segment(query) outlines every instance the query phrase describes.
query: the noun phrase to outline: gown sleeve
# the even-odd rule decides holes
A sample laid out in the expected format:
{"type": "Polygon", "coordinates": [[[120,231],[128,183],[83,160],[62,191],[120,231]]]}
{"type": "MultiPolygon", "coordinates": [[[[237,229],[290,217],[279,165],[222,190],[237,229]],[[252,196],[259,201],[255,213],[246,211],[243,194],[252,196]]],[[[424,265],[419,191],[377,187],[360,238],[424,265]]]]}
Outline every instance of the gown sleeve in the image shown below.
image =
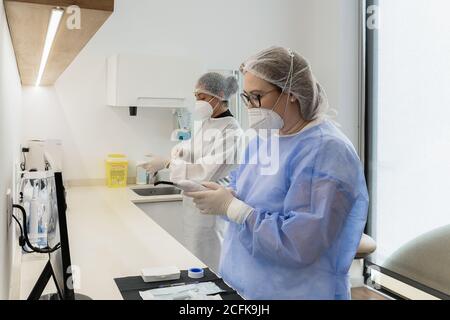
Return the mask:
{"type": "Polygon", "coordinates": [[[239,231],[239,239],[246,249],[255,257],[262,256],[275,262],[295,267],[304,267],[313,263],[332,245],[341,231],[345,221],[350,214],[356,215],[359,222],[355,223],[352,231],[361,236],[366,220],[368,199],[365,181],[361,164],[353,148],[340,142],[331,142],[323,145],[314,157],[313,163],[300,166],[296,165],[301,160],[294,157],[290,163],[290,184],[285,199],[280,199],[284,204],[285,212],[270,212],[262,208],[255,208],[239,231]]]}

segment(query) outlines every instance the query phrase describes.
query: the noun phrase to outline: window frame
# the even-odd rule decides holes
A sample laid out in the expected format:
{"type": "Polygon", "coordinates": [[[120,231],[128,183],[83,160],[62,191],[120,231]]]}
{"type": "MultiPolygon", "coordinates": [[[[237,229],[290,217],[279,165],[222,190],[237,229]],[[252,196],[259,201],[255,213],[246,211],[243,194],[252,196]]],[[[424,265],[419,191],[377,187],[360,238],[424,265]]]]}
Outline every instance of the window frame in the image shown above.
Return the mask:
{"type": "MultiPolygon", "coordinates": [[[[373,234],[374,225],[372,223],[372,218],[374,217],[377,200],[376,195],[372,187],[372,181],[377,177],[375,162],[371,159],[376,159],[376,147],[377,125],[375,116],[378,106],[378,57],[377,53],[378,47],[378,30],[368,28],[367,22],[370,16],[369,8],[374,5],[378,7],[380,0],[362,0],[360,3],[360,59],[360,79],[359,83],[360,87],[359,130],[359,144],[361,160],[363,163],[370,201],[367,224],[365,232],[369,235],[373,234]]],[[[364,260],[364,266],[365,284],[370,276],[370,269],[376,270],[388,276],[419,290],[443,300],[450,300],[450,296],[442,292],[379,265],[369,257],[364,260]]],[[[381,292],[392,292],[390,288],[381,287],[381,292]]]]}

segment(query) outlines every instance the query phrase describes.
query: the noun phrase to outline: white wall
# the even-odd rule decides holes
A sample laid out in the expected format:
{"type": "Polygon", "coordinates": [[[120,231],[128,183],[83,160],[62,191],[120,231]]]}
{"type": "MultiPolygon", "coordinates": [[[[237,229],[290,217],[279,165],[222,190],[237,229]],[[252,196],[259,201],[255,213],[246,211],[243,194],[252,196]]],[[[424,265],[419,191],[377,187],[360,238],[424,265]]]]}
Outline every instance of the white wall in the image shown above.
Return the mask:
{"type": "Polygon", "coordinates": [[[14,228],[8,229],[5,195],[8,188],[12,188],[13,180],[13,171],[14,163],[18,160],[19,148],[19,132],[21,101],[21,86],[14,54],[12,46],[3,6],[3,1],[0,1],[0,299],[8,299],[13,248],[14,228]]]}
{"type": "Polygon", "coordinates": [[[292,28],[298,36],[295,43],[295,49],[306,57],[311,64],[316,77],[326,90],[331,107],[338,111],[337,121],[344,132],[358,149],[358,77],[359,69],[358,65],[359,9],[359,0],[297,0],[291,12],[292,16],[291,22],[293,26],[292,28]]]}
{"type": "Polygon", "coordinates": [[[147,153],[167,154],[173,144],[168,140],[172,127],[170,111],[139,110],[137,118],[129,118],[127,109],[118,109],[105,106],[105,59],[114,53],[147,53],[163,55],[184,55],[202,59],[209,69],[236,69],[245,58],[261,49],[273,45],[289,46],[306,55],[312,63],[316,74],[327,90],[332,106],[341,110],[339,120],[344,130],[356,144],[357,140],[357,67],[356,30],[352,30],[357,19],[356,0],[329,1],[325,0],[231,0],[224,2],[201,0],[188,1],[116,0],[115,12],[61,77],[54,88],[28,88],[24,90],[25,125],[22,138],[62,138],[65,146],[65,176],[69,179],[98,179],[104,176],[103,160],[106,154],[112,152],[124,152],[134,162],[147,153]],[[39,112],[39,125],[34,121],[39,112]]]}

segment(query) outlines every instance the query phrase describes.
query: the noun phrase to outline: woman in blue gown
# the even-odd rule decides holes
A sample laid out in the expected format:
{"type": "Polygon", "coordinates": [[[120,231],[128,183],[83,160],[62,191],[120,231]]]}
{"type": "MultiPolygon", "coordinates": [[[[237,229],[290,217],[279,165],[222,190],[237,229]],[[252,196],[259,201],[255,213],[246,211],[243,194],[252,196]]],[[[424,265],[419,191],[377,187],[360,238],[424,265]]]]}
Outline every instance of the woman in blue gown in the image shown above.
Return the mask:
{"type": "Polygon", "coordinates": [[[249,58],[241,67],[244,77],[244,90],[242,97],[247,106],[250,126],[257,131],[257,136],[248,144],[242,164],[232,173],[229,189],[213,183],[203,183],[211,190],[188,193],[202,213],[208,215],[220,215],[230,222],[224,241],[220,265],[220,276],[246,299],[350,299],[349,270],[356,253],[366,222],[369,199],[362,165],[352,144],[326,115],[328,106],[324,91],[313,75],[309,64],[303,57],[289,49],[278,47],[271,47],[249,58]]]}

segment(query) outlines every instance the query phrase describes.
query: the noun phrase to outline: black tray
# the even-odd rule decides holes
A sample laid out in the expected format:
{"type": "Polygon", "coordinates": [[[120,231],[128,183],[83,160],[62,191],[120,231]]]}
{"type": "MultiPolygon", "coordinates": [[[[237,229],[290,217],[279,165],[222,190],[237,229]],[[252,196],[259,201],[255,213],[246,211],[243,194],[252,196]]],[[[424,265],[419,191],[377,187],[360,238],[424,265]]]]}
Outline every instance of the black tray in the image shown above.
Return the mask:
{"type": "Polygon", "coordinates": [[[143,280],[141,276],[133,276],[113,279],[115,282],[119,289],[124,300],[143,300],[139,294],[139,291],[143,291],[158,288],[162,286],[169,286],[173,284],[183,283],[188,284],[202,282],[214,282],[217,286],[226,291],[219,294],[223,300],[243,300],[241,296],[234,290],[227,285],[225,283],[222,279],[217,277],[212,271],[208,269],[204,269],[204,277],[200,279],[193,279],[188,277],[188,270],[182,270],[180,279],[174,280],[146,283],[143,280]]]}

